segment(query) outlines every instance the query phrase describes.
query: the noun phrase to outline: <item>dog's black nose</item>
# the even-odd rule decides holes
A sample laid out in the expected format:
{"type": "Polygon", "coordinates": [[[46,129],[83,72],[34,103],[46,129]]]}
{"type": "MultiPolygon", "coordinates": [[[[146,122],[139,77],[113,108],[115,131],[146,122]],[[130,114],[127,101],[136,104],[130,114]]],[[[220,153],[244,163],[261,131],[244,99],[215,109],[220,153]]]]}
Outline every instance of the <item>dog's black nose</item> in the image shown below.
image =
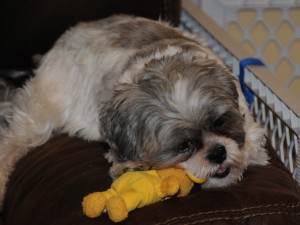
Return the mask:
{"type": "Polygon", "coordinates": [[[208,154],[207,159],[211,162],[217,164],[222,164],[226,159],[227,153],[225,147],[222,145],[218,145],[216,146],[212,149],[210,154],[208,154]]]}

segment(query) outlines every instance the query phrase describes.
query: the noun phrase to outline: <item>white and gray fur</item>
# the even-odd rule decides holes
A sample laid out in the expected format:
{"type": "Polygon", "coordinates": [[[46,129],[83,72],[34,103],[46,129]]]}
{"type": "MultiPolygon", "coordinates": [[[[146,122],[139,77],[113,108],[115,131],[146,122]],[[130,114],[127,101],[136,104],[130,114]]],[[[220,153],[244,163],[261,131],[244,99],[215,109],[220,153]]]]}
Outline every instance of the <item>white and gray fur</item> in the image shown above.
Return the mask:
{"type": "Polygon", "coordinates": [[[2,203],[7,181],[17,160],[24,156],[29,150],[44,143],[56,132],[63,132],[81,137],[87,140],[103,140],[108,142],[112,149],[106,156],[112,163],[111,176],[116,177],[128,169],[141,168],[158,168],[174,166],[183,168],[197,177],[208,179],[203,187],[221,187],[237,182],[249,165],[266,165],[268,158],[264,145],[264,132],[251,116],[236,79],[217,57],[197,38],[160,22],[126,16],[115,16],[96,22],[82,23],[69,30],[56,42],[54,46],[42,59],[34,77],[30,79],[22,89],[18,90],[13,101],[9,127],[0,134],[0,199],[2,203]]]}
{"type": "Polygon", "coordinates": [[[11,113],[12,101],[13,98],[15,93],[16,87],[11,81],[2,75],[0,73],[0,134],[6,131],[8,126],[8,117],[9,117],[11,113]]]}

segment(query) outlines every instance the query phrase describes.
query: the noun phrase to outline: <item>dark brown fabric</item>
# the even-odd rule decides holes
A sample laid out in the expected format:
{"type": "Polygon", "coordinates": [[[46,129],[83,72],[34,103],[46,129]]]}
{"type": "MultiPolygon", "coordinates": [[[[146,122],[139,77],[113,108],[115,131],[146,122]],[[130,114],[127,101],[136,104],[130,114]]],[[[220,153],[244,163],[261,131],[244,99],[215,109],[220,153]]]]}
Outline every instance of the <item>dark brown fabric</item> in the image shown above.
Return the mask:
{"type": "MultiPolygon", "coordinates": [[[[65,136],[58,136],[42,146],[31,152],[19,162],[10,180],[4,204],[3,219],[4,225],[79,225],[114,224],[108,220],[107,214],[93,220],[82,215],[81,203],[82,197],[91,192],[104,190],[109,187],[111,180],[107,174],[109,167],[102,154],[107,150],[107,146],[102,143],[93,142],[89,143],[79,139],[65,136]]],[[[253,224],[284,225],[300,224],[300,192],[299,187],[277,157],[273,149],[268,146],[272,159],[270,165],[263,167],[251,167],[245,172],[243,181],[228,188],[204,190],[200,186],[196,186],[188,196],[183,198],[174,198],[131,212],[128,219],[120,224],[146,225],[185,224],[208,224],[213,225],[220,224],[225,225],[229,224],[236,225],[253,224]]]]}
{"type": "Polygon", "coordinates": [[[179,20],[180,4],[180,0],[87,0],[5,0],[0,2],[0,69],[27,69],[32,67],[32,55],[45,53],[53,44],[56,39],[69,27],[81,21],[88,21],[106,17],[112,14],[124,13],[148,17],[154,19],[160,18],[169,21],[174,24],[178,24],[179,20]]]}

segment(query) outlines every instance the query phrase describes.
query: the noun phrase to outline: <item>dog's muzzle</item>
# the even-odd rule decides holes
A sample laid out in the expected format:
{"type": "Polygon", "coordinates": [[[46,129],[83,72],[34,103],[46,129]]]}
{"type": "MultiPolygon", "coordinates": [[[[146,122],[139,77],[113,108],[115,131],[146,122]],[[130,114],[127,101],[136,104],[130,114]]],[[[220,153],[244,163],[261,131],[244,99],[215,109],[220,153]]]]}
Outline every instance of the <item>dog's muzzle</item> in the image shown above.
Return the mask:
{"type": "Polygon", "coordinates": [[[226,148],[222,145],[217,145],[212,149],[210,154],[208,154],[207,158],[211,163],[220,165],[213,177],[216,178],[223,178],[227,176],[230,172],[230,167],[221,164],[225,161],[227,157],[227,153],[226,148]]]}
{"type": "Polygon", "coordinates": [[[222,145],[218,145],[214,147],[210,154],[208,154],[207,159],[211,162],[215,164],[221,164],[225,161],[227,156],[227,152],[224,146],[222,145]]]}
{"type": "Polygon", "coordinates": [[[214,178],[225,178],[228,174],[229,176],[230,171],[230,167],[228,166],[220,166],[213,177],[214,178]]]}

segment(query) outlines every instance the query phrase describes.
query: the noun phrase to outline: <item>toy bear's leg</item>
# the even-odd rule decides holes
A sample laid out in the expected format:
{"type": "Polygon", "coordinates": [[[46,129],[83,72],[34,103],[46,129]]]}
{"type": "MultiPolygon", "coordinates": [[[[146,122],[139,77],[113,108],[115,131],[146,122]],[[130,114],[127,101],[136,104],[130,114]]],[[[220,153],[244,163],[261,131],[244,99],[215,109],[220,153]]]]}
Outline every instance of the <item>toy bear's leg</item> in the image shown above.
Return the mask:
{"type": "Polygon", "coordinates": [[[101,192],[94,192],[84,197],[83,201],[82,202],[83,211],[85,215],[91,218],[93,218],[97,217],[101,215],[105,207],[107,200],[107,199],[103,193],[101,192]]]}
{"type": "Polygon", "coordinates": [[[106,209],[110,219],[115,222],[119,222],[122,221],[128,217],[128,210],[124,201],[121,197],[117,196],[112,196],[108,201],[106,207],[106,209]]]}
{"type": "Polygon", "coordinates": [[[186,176],[182,176],[181,179],[179,191],[178,195],[179,197],[186,196],[189,194],[194,185],[194,183],[186,176]]]}
{"type": "Polygon", "coordinates": [[[115,222],[119,222],[127,218],[129,212],[139,207],[145,206],[145,202],[143,200],[143,196],[139,193],[135,191],[128,191],[121,194],[123,195],[120,196],[114,196],[108,199],[107,205],[106,206],[107,212],[111,220],[115,222]]]}
{"type": "Polygon", "coordinates": [[[164,197],[171,196],[173,196],[178,193],[180,186],[179,180],[174,176],[168,176],[162,180],[161,187],[161,191],[164,197]]]}

